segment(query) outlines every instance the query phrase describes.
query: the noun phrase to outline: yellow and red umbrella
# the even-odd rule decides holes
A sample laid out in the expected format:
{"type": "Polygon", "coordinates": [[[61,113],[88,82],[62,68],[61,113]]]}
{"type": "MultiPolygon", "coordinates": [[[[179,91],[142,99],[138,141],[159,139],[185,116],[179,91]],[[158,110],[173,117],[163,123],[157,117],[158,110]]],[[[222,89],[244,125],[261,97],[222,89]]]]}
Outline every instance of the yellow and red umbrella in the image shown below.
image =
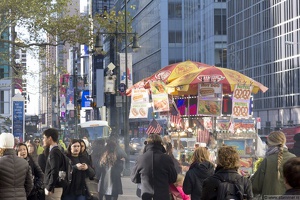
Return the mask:
{"type": "Polygon", "coordinates": [[[223,93],[229,94],[233,92],[235,85],[240,84],[251,85],[253,86],[252,93],[256,94],[259,90],[265,93],[268,89],[267,87],[247,76],[234,70],[212,66],[213,67],[206,67],[195,70],[176,79],[171,82],[167,85],[171,94],[176,95],[188,94],[192,95],[197,93],[198,84],[207,82],[212,83],[221,83],[222,85],[223,93]]]}
{"type": "Polygon", "coordinates": [[[168,83],[178,78],[183,75],[204,67],[210,67],[212,66],[203,63],[187,60],[189,61],[187,61],[171,64],[159,70],[150,76],[138,82],[131,87],[127,89],[126,94],[129,95],[131,94],[131,90],[134,88],[150,88],[149,82],[161,80],[165,83],[168,83]]]}

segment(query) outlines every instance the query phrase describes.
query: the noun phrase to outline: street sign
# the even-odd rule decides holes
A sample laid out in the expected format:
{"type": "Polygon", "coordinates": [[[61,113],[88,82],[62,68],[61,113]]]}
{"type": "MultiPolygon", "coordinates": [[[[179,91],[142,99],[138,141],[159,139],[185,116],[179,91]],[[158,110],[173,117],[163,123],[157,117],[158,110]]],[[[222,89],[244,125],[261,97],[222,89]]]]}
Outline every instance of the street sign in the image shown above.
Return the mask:
{"type": "Polygon", "coordinates": [[[123,97],[121,96],[116,96],[116,107],[122,107],[123,103],[123,99],[122,101],[123,97]]]}
{"type": "Polygon", "coordinates": [[[125,93],[126,89],[126,85],[124,83],[120,83],[118,88],[120,92],[121,93],[125,93]]]}

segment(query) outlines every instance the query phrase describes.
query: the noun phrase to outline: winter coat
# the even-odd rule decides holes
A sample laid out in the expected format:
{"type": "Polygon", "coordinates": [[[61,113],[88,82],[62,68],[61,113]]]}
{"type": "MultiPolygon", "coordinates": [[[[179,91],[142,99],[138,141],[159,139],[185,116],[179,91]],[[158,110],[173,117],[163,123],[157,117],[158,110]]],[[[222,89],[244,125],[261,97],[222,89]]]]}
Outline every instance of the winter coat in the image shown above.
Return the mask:
{"type": "Polygon", "coordinates": [[[3,157],[0,157],[0,200],[26,200],[26,198],[32,190],[33,186],[32,176],[30,167],[28,163],[25,159],[18,157],[14,149],[5,149],[3,157]]]}
{"type": "Polygon", "coordinates": [[[141,183],[141,191],[142,199],[149,199],[153,198],[153,200],[165,200],[170,198],[169,193],[169,184],[174,183],[177,178],[177,173],[172,160],[171,157],[163,153],[164,147],[160,144],[148,144],[145,146],[145,150],[144,154],[140,155],[133,169],[131,174],[131,178],[132,182],[137,183],[141,183]]]}
{"type": "Polygon", "coordinates": [[[50,151],[48,156],[47,158],[44,176],[44,181],[45,187],[48,191],[53,192],[55,187],[61,187],[57,185],[58,181],[58,177],[60,169],[63,165],[63,153],[59,148],[58,146],[54,146],[50,151]]]}
{"type": "Polygon", "coordinates": [[[214,166],[211,162],[205,161],[201,163],[193,163],[190,167],[188,171],[186,173],[183,185],[183,191],[187,194],[191,194],[191,200],[198,200],[201,198],[203,181],[210,176],[214,174],[214,166]]]}
{"type": "Polygon", "coordinates": [[[263,160],[255,173],[251,178],[251,179],[253,190],[254,195],[261,194],[262,196],[265,195],[280,195],[284,194],[285,190],[284,180],[283,175],[283,170],[282,172],[283,165],[287,160],[293,157],[295,157],[295,155],[290,153],[286,148],[284,148],[283,153],[283,157],[280,168],[279,167],[280,175],[279,181],[277,177],[278,172],[277,169],[278,153],[273,154],[268,156],[263,160]]]}
{"type": "Polygon", "coordinates": [[[123,161],[119,159],[117,159],[117,160],[111,168],[110,175],[110,177],[106,177],[106,174],[107,176],[109,172],[107,167],[105,166],[100,166],[100,175],[98,187],[98,191],[100,195],[105,195],[107,191],[106,190],[105,186],[106,184],[107,178],[110,178],[112,186],[111,196],[118,196],[119,194],[123,194],[121,178],[121,174],[123,170],[123,161]]]}
{"type": "Polygon", "coordinates": [[[296,141],[294,144],[293,148],[289,150],[292,154],[294,154],[298,157],[300,157],[300,141],[296,141]]]}
{"type": "Polygon", "coordinates": [[[38,196],[38,192],[43,191],[44,193],[44,187],[43,183],[44,179],[44,174],[41,169],[39,165],[30,157],[27,157],[26,160],[27,160],[29,165],[31,169],[32,175],[34,178],[34,185],[32,190],[27,200],[29,199],[32,200],[38,199],[37,194],[38,196]]]}
{"type": "Polygon", "coordinates": [[[211,176],[204,180],[203,185],[202,191],[202,195],[201,199],[204,200],[217,200],[217,192],[220,181],[217,177],[218,176],[219,176],[226,180],[232,181],[237,180],[237,184],[240,186],[238,187],[244,190],[240,192],[242,192],[246,195],[245,199],[249,200],[253,199],[253,196],[251,183],[249,179],[240,175],[236,170],[232,169],[227,169],[217,168],[215,174],[211,176]]]}
{"type": "Polygon", "coordinates": [[[66,195],[76,195],[74,196],[82,195],[86,196],[87,195],[86,182],[85,183],[86,178],[93,178],[95,174],[95,172],[93,168],[91,166],[89,162],[90,162],[88,158],[86,156],[80,155],[78,157],[74,157],[70,155],[67,155],[70,159],[73,167],[71,168],[73,169],[72,174],[72,179],[70,184],[65,188],[64,187],[62,198],[66,195]],[[77,163],[85,163],[88,165],[88,169],[84,171],[82,170],[78,170],[76,166],[77,163]]]}

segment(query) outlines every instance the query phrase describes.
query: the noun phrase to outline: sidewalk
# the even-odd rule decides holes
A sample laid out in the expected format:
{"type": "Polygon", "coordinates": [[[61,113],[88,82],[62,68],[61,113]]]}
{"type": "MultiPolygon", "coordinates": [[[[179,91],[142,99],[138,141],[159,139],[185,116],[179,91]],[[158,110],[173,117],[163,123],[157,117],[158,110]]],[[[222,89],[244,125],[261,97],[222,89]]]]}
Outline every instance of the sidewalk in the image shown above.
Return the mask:
{"type": "Polygon", "coordinates": [[[119,195],[118,200],[139,200],[141,199],[136,196],[136,188],[137,188],[136,184],[132,183],[129,176],[124,176],[120,179],[122,180],[123,194],[124,195],[119,195]]]}

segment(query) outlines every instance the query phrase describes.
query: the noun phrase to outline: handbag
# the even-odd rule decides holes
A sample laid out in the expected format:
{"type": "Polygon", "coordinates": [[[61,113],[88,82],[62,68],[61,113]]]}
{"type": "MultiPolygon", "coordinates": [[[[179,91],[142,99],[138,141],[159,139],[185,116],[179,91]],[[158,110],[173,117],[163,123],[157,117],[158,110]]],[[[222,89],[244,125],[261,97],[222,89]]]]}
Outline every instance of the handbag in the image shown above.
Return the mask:
{"type": "Polygon", "coordinates": [[[183,200],[183,199],[180,193],[177,189],[174,184],[170,184],[169,186],[171,198],[173,200],[183,200]]]}
{"type": "Polygon", "coordinates": [[[137,185],[136,193],[137,197],[141,198],[141,184],[140,183],[138,184],[137,185]]]}

